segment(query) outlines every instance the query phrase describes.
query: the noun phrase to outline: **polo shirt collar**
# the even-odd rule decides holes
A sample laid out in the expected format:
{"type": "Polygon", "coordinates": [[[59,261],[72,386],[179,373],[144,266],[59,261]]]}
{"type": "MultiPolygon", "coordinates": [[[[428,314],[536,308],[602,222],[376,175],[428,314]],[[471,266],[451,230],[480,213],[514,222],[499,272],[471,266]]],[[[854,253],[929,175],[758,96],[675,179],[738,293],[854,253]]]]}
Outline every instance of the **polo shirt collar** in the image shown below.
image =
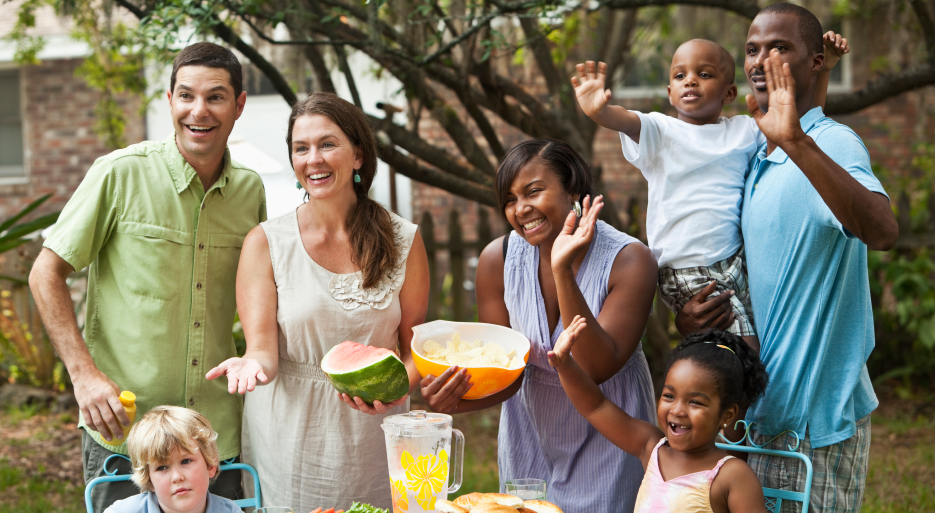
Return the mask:
{"type": "MultiPolygon", "coordinates": [[[[803,131],[807,134],[824,115],[822,107],[815,107],[804,114],[800,119],[800,124],[803,131]]],[[[784,163],[788,158],[787,154],[781,148],[777,147],[770,155],[766,156],[766,145],[764,145],[760,151],[758,157],[761,160],[766,160],[773,163],[780,164],[784,163]]]]}
{"type": "MultiPolygon", "coordinates": [[[[188,161],[183,157],[178,149],[175,138],[174,132],[164,140],[163,153],[168,165],[168,168],[177,192],[179,194],[188,189],[192,180],[198,175],[188,161]]],[[[231,172],[231,157],[229,147],[225,151],[224,164],[220,176],[210,189],[218,189],[223,196],[225,186],[229,183],[231,172]]]]}

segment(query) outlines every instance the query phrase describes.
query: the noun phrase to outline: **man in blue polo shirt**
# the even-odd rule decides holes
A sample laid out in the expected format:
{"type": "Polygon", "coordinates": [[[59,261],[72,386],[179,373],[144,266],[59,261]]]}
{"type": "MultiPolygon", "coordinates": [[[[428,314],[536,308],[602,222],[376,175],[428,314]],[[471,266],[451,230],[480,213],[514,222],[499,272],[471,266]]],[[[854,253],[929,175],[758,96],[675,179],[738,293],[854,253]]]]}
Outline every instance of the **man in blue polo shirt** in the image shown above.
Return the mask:
{"type": "MultiPolygon", "coordinates": [[[[858,512],[862,502],[870,445],[870,412],[878,406],[865,363],[875,343],[867,266],[867,248],[885,251],[894,245],[899,230],[884,189],[872,172],[867,148],[853,131],[824,116],[813,100],[818,74],[824,63],[821,25],[811,12],[792,4],[773,4],[762,10],[751,24],[745,49],[745,70],[753,95],[747,96],[748,107],[768,141],[751,161],[745,187],[742,220],[749,284],[761,355],[771,380],[764,396],[749,408],[746,419],[756,423],[754,441],[759,445],[789,429],[802,440],[798,450],[810,456],[815,471],[810,499],[813,511],[858,512]]],[[[748,462],[766,487],[802,490],[805,481],[804,468],[789,459],[751,455],[748,462]]],[[[704,290],[683,309],[676,323],[683,333],[729,324],[728,302],[718,296],[705,303],[704,290]]],[[[787,434],[767,446],[783,450],[795,438],[787,434]]]]}

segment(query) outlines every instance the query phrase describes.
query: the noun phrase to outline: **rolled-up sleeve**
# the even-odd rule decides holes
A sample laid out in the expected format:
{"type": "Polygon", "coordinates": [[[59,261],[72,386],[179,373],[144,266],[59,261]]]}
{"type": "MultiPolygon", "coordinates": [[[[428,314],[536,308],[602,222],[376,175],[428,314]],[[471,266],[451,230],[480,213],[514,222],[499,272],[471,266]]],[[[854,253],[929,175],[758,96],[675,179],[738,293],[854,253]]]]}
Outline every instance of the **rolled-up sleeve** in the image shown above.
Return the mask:
{"type": "Polygon", "coordinates": [[[92,166],[73,195],[64,208],[44,245],[70,264],[77,271],[83,269],[96,259],[99,252],[110,236],[119,214],[120,190],[118,179],[111,162],[105,158],[100,158],[92,166]]]}

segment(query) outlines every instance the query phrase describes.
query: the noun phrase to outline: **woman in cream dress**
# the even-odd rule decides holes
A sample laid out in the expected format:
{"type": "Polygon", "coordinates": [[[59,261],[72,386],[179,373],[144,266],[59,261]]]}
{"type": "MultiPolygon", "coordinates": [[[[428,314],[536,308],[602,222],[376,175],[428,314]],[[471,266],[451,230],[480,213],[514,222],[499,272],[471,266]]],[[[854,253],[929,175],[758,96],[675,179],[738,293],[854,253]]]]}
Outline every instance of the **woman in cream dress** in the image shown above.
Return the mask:
{"type": "Polygon", "coordinates": [[[243,460],[258,469],[264,505],[292,506],[297,511],[309,511],[317,507],[349,509],[353,500],[391,509],[391,494],[384,437],[380,427],[383,417],[408,411],[408,396],[391,403],[368,405],[359,399],[337,394],[320,367],[323,356],[334,346],[346,340],[397,351],[409,372],[411,388],[420,382],[409,351],[413,326],[424,322],[428,297],[428,270],[426,252],[416,226],[391,213],[366,196],[376,171],[376,141],[361,110],[334,95],[319,92],[296,104],[289,121],[287,140],[298,184],[306,190],[308,201],[289,214],[264,222],[245,237],[237,279],[237,304],[248,348],[244,357],[227,360],[207,374],[209,380],[227,374],[230,392],[245,394],[242,441],[243,460]]]}

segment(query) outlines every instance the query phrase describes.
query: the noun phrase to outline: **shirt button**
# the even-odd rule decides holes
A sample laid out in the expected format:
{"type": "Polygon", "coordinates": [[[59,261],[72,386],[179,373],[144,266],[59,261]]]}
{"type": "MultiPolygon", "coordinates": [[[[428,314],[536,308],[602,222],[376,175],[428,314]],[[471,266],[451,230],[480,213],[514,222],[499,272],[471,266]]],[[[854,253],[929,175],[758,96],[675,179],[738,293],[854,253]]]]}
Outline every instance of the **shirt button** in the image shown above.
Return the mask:
{"type": "Polygon", "coordinates": [[[204,248],[204,244],[200,242],[198,247],[200,250],[204,248]]]}
{"type": "Polygon", "coordinates": [[[200,290],[201,288],[202,290],[202,285],[201,283],[197,283],[196,286],[196,288],[200,290]]]}
{"type": "Polygon", "coordinates": [[[754,188],[755,189],[759,188],[758,187],[758,183],[755,183],[754,188]]]}
{"type": "Polygon", "coordinates": [[[193,359],[191,363],[193,367],[198,365],[198,361],[197,359],[193,359]]]}
{"type": "Polygon", "coordinates": [[[195,403],[194,398],[190,398],[189,403],[190,406],[194,406],[195,403]]]}
{"type": "Polygon", "coordinates": [[[202,202],[201,207],[202,210],[205,209],[205,204],[203,203],[202,202]]]}
{"type": "Polygon", "coordinates": [[[201,325],[199,321],[195,321],[194,323],[194,327],[200,327],[200,325],[201,325]]]}

